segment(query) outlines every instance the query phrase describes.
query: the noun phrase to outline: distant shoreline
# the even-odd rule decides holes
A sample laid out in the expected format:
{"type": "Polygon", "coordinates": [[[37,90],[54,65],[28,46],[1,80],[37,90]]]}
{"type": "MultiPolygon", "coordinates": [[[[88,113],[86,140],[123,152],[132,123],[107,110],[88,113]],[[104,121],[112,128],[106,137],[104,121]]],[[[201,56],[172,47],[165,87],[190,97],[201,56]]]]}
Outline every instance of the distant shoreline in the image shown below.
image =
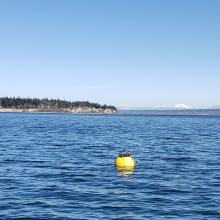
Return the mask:
{"type": "Polygon", "coordinates": [[[0,112],[6,112],[10,113],[11,112],[22,113],[26,112],[31,113],[67,113],[80,114],[78,113],[84,114],[82,113],[89,114],[116,114],[117,110],[115,106],[107,105],[103,105],[96,103],[92,103],[88,101],[69,101],[57,99],[51,99],[45,98],[41,99],[37,98],[31,98],[9,97],[3,97],[1,98],[0,99],[0,112]]]}
{"type": "Polygon", "coordinates": [[[65,109],[66,110],[58,109],[49,109],[45,110],[37,109],[20,109],[0,108],[0,113],[43,113],[47,114],[60,113],[77,114],[117,114],[117,111],[116,111],[109,109],[101,110],[103,109],[71,109],[73,110],[65,109]]]}
{"type": "Polygon", "coordinates": [[[126,114],[131,115],[144,115],[155,116],[153,115],[162,116],[220,116],[220,109],[194,109],[176,110],[120,110],[119,108],[118,113],[124,115],[126,114]]]}
{"type": "Polygon", "coordinates": [[[28,109],[0,109],[0,113],[15,113],[44,114],[63,114],[84,115],[122,115],[151,116],[220,116],[220,109],[212,110],[184,110],[119,110],[115,112],[111,112],[107,111],[103,112],[103,111],[98,112],[86,111],[71,112],[69,111],[36,111],[38,110],[32,111],[28,109]]]}

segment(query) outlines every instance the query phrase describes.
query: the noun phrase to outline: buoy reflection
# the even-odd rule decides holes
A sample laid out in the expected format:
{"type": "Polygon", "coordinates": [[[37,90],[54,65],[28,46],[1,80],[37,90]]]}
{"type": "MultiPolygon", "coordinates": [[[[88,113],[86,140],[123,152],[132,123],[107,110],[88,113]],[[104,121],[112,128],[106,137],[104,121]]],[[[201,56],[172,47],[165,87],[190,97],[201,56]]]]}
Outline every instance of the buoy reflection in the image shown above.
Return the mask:
{"type": "Polygon", "coordinates": [[[116,168],[118,172],[118,175],[121,176],[127,176],[125,177],[132,175],[134,172],[134,168],[129,168],[131,169],[127,168],[116,168]]]}

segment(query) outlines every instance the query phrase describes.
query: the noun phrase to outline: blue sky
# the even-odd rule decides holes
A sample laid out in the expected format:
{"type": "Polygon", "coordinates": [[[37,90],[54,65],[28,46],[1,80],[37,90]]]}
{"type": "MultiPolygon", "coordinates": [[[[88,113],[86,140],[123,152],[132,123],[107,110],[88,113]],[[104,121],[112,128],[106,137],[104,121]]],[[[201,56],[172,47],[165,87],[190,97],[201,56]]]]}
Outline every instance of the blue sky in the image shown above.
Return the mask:
{"type": "Polygon", "coordinates": [[[30,0],[24,1],[0,0],[0,96],[42,97],[57,98],[72,100],[87,100],[95,102],[110,104],[122,107],[147,107],[174,106],[178,104],[184,104],[191,107],[206,107],[220,105],[220,1],[209,0],[166,0],[144,0],[133,1],[125,0],[92,0],[67,1],[30,0]]]}

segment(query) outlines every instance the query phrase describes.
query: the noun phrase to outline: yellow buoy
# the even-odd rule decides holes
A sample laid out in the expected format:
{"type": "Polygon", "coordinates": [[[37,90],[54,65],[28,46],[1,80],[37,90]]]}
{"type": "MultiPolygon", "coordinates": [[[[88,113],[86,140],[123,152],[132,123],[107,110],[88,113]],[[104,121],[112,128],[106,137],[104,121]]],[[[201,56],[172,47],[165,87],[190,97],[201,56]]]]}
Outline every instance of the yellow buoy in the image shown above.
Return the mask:
{"type": "Polygon", "coordinates": [[[135,166],[135,161],[132,156],[127,150],[123,150],[121,154],[120,153],[118,157],[117,157],[115,161],[115,165],[118,170],[133,170],[135,166]]]}

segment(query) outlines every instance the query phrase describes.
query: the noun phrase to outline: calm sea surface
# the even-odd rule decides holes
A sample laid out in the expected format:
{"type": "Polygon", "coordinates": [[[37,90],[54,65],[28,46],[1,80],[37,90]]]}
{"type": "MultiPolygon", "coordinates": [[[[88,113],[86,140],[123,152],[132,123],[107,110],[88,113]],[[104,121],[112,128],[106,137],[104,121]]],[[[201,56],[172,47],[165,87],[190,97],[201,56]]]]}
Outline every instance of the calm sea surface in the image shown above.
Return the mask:
{"type": "Polygon", "coordinates": [[[34,114],[0,113],[0,219],[7,219],[133,219],[220,219],[220,117],[208,116],[152,116],[124,115],[108,116],[57,114],[34,114]],[[114,159],[123,148],[129,149],[133,154],[137,162],[137,166],[134,172],[118,172],[114,167],[114,159]]]}

